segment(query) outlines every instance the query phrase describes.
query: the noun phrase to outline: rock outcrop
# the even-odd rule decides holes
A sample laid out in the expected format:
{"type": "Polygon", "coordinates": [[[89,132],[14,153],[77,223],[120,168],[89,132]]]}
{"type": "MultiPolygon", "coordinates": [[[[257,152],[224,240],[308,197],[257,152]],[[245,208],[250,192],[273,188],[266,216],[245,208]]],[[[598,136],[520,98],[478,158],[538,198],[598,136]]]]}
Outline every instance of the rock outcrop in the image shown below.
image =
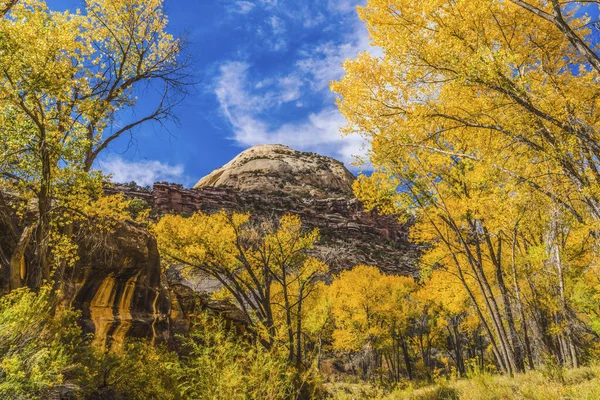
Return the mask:
{"type": "Polygon", "coordinates": [[[226,188],[207,187],[198,189],[186,189],[176,186],[158,183],[154,185],[152,192],[153,198],[152,204],[154,211],[160,214],[179,214],[190,215],[197,211],[213,213],[223,209],[231,211],[249,212],[255,217],[279,217],[287,213],[297,214],[307,228],[320,228],[322,240],[315,250],[328,260],[333,273],[359,264],[376,265],[385,272],[413,276],[416,272],[416,262],[420,247],[408,241],[409,225],[398,223],[397,217],[380,215],[375,212],[366,212],[360,202],[354,198],[337,197],[325,198],[303,198],[277,193],[244,192],[226,188]]]}
{"type": "MultiPolygon", "coordinates": [[[[126,336],[149,337],[158,342],[165,342],[171,339],[171,297],[161,266],[156,240],[147,230],[132,222],[116,222],[114,228],[109,231],[96,229],[91,225],[74,224],[70,226],[72,238],[77,245],[78,259],[73,265],[57,269],[55,275],[65,301],[81,312],[81,324],[85,333],[95,333],[95,344],[115,348],[122,346],[126,336]]],[[[16,246],[16,241],[23,227],[19,225],[19,219],[14,209],[21,200],[17,194],[0,189],[2,204],[0,223],[0,293],[9,291],[8,263],[16,246]]],[[[22,262],[22,280],[28,282],[27,266],[36,262],[32,255],[27,253],[22,262]]],[[[35,208],[30,206],[31,218],[35,217],[35,208]]]]}
{"type": "Polygon", "coordinates": [[[91,332],[95,334],[94,342],[99,345],[114,348],[122,347],[125,337],[150,337],[156,342],[167,342],[170,338],[171,295],[162,268],[155,238],[146,230],[132,223],[125,222],[119,224],[111,233],[104,236],[80,241],[78,250],[80,259],[71,272],[72,276],[63,278],[65,296],[71,300],[71,305],[82,312],[81,323],[85,332],[91,332]]]}
{"type": "Polygon", "coordinates": [[[351,172],[345,168],[342,163],[334,159],[316,154],[296,151],[282,145],[258,145],[245,150],[224,166],[217,169],[199,181],[193,188],[218,187],[225,187],[244,192],[255,192],[266,193],[277,192],[296,197],[309,197],[326,198],[338,196],[352,197],[352,184],[355,178],[351,172]]]}
{"type": "Polygon", "coordinates": [[[201,179],[193,189],[185,189],[179,185],[156,183],[150,191],[137,191],[125,186],[114,186],[109,192],[122,192],[128,197],[136,197],[144,200],[151,206],[155,215],[170,214],[190,215],[198,211],[213,213],[222,210],[249,212],[255,217],[277,218],[287,213],[298,214],[307,228],[320,228],[322,240],[314,251],[327,260],[333,274],[358,264],[376,265],[385,272],[406,275],[416,275],[416,262],[420,247],[408,240],[409,224],[399,224],[397,217],[380,215],[376,212],[366,212],[360,202],[352,195],[351,186],[355,178],[341,163],[330,158],[308,153],[297,152],[281,145],[261,145],[246,150],[227,164],[201,179]]]}

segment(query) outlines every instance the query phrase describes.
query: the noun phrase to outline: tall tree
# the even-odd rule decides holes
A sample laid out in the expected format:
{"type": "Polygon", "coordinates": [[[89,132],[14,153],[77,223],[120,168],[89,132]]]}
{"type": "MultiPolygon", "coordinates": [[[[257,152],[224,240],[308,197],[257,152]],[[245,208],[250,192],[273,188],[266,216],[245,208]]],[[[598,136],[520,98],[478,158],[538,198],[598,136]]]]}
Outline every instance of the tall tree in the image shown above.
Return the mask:
{"type": "MultiPolygon", "coordinates": [[[[0,186],[18,191],[22,199],[36,199],[36,216],[29,215],[18,223],[8,221],[13,226],[25,226],[13,230],[12,268],[24,264],[26,249],[33,247],[36,252],[27,269],[28,282],[38,288],[42,281],[50,279],[53,247],[58,233],[57,217],[78,208],[76,199],[99,195],[101,182],[99,175],[91,171],[95,158],[115,139],[151,120],[161,121],[172,115],[172,109],[184,91],[186,63],[178,60],[182,42],[165,32],[167,20],[162,10],[162,1],[122,0],[87,0],[85,14],[50,11],[43,1],[7,2],[5,16],[0,22],[0,71],[0,114],[3,142],[0,146],[0,186]],[[137,91],[144,87],[154,88],[160,91],[155,110],[142,117],[131,118],[124,111],[136,105],[137,91]],[[127,121],[123,127],[116,119],[127,121]]],[[[3,218],[8,219],[10,204],[0,197],[3,218]]],[[[23,283],[13,275],[12,287],[18,287],[23,283]]]]}
{"type": "MultiPolygon", "coordinates": [[[[544,19],[517,4],[525,2],[435,0],[424,4],[401,0],[371,0],[358,12],[365,21],[374,44],[383,50],[384,56],[380,58],[365,54],[345,64],[346,76],[332,87],[341,97],[340,108],[350,122],[346,130],[358,132],[373,140],[374,158],[385,159],[384,149],[392,142],[398,154],[431,153],[436,155],[440,164],[459,159],[480,163],[500,174],[505,179],[527,184],[544,194],[580,220],[600,218],[598,148],[597,70],[592,67],[590,52],[573,45],[574,41],[594,50],[592,26],[580,6],[585,2],[560,3],[560,16],[544,19]],[[555,23],[577,28],[578,39],[572,38],[556,27],[555,23]],[[586,210],[578,210],[580,202],[586,206],[586,210]]],[[[558,1],[540,2],[538,6],[546,11],[556,6],[558,1]]]]}
{"type": "Polygon", "coordinates": [[[355,190],[368,206],[382,209],[409,208],[417,215],[416,235],[432,244],[428,252],[442,267],[451,268],[467,293],[491,344],[498,366],[506,372],[523,371],[526,359],[533,365],[530,336],[534,329],[536,338],[568,366],[578,364],[571,327],[576,325],[567,295],[572,280],[564,276],[591,267],[589,239],[593,243],[600,216],[600,191],[597,74],[594,64],[592,27],[581,2],[535,2],[538,10],[553,14],[539,14],[519,1],[436,1],[370,0],[358,12],[368,27],[373,44],[383,49],[381,58],[366,53],[344,64],[346,75],[331,87],[339,95],[338,104],[348,123],[344,131],[362,134],[371,144],[370,160],[376,173],[360,179],[355,190]],[[580,247],[580,257],[563,264],[563,256],[580,247]],[[556,298],[544,296],[541,285],[556,293],[556,298]],[[526,304],[525,292],[536,305],[526,304]],[[550,305],[559,298],[558,309],[550,305]]]}
{"type": "Polygon", "coordinates": [[[311,295],[328,267],[308,253],[319,238],[318,230],[305,231],[298,216],[286,215],[275,223],[267,220],[250,221],[250,214],[228,214],[224,211],[211,215],[197,213],[188,218],[177,216],[164,216],[154,228],[162,255],[171,262],[184,267],[184,271],[202,272],[218,280],[227,296],[242,310],[259,340],[268,348],[281,344],[287,347],[290,362],[300,367],[303,361],[303,344],[305,311],[303,307],[307,298],[311,295]]]}

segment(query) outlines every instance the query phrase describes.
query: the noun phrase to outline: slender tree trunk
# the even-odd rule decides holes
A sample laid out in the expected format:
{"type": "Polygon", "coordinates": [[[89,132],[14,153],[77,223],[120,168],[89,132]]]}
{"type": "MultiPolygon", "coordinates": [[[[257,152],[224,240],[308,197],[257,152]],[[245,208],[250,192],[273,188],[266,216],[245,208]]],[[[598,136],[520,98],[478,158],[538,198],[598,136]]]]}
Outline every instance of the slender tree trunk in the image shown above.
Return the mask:
{"type": "Polygon", "coordinates": [[[302,334],[301,336],[302,330],[302,304],[303,292],[301,284],[298,294],[298,305],[296,325],[297,325],[296,330],[296,367],[299,371],[302,363],[302,353],[301,340],[302,334]]]}
{"type": "MultiPolygon", "coordinates": [[[[499,364],[500,370],[506,372],[510,372],[510,367],[506,359],[500,356],[501,355],[500,350],[492,332],[479,306],[475,297],[466,281],[459,261],[451,245],[436,225],[434,225],[439,236],[445,244],[455,264],[460,280],[468,294],[483,326],[489,338],[494,353],[499,364]]],[[[455,232],[459,237],[462,244],[468,256],[470,266],[476,278],[479,275],[473,265],[467,243],[463,240],[459,230],[452,222],[452,221],[445,218],[442,218],[449,228],[455,232]]],[[[481,282],[478,278],[476,280],[486,302],[487,304],[487,298],[481,282]]]]}
{"type": "MultiPolygon", "coordinates": [[[[453,259],[457,268],[460,280],[468,294],[471,301],[487,334],[494,353],[499,364],[501,370],[505,372],[510,372],[509,366],[505,357],[501,357],[501,353],[497,343],[493,334],[473,293],[468,285],[466,281],[458,260],[454,254],[452,254],[453,259]]],[[[481,290],[484,289],[479,285],[481,290]]]]}
{"type": "Polygon", "coordinates": [[[511,375],[517,371],[517,367],[513,352],[503,323],[503,319],[497,302],[483,268],[481,249],[479,241],[476,241],[476,248],[477,260],[473,260],[473,264],[474,264],[478,273],[478,279],[480,279],[483,288],[482,295],[487,299],[486,303],[494,324],[497,334],[499,338],[504,357],[506,358],[508,368],[511,375]]]}
{"type": "Polygon", "coordinates": [[[495,269],[496,276],[498,287],[500,291],[505,313],[505,318],[509,329],[514,357],[516,372],[523,372],[524,368],[523,353],[520,339],[515,326],[508,290],[505,284],[502,267],[502,239],[500,235],[498,238],[497,252],[495,252],[489,233],[485,229],[485,238],[490,256],[495,269]]]}
{"type": "Polygon", "coordinates": [[[513,279],[513,283],[517,306],[521,320],[521,326],[523,333],[525,345],[525,349],[529,367],[531,369],[535,369],[532,352],[527,323],[524,310],[520,287],[518,279],[516,264],[516,250],[517,238],[516,227],[512,239],[512,244],[511,251],[512,249],[511,259],[513,279]]]}
{"type": "Polygon", "coordinates": [[[273,344],[275,339],[276,333],[276,329],[273,318],[271,303],[271,285],[272,281],[271,272],[266,264],[263,268],[263,290],[264,294],[263,303],[263,308],[265,311],[265,317],[267,331],[269,335],[269,349],[273,344]]]}
{"type": "MultiPolygon", "coordinates": [[[[516,365],[513,352],[510,346],[499,309],[487,278],[483,269],[483,262],[481,249],[480,230],[477,222],[469,221],[470,231],[476,234],[475,245],[475,250],[476,254],[474,255],[467,240],[463,236],[461,230],[452,219],[449,215],[448,218],[443,217],[443,219],[451,230],[456,234],[462,246],[481,293],[488,311],[491,317],[493,326],[499,341],[499,347],[506,372],[512,375],[516,369],[516,365]]],[[[453,251],[452,247],[446,243],[450,251],[453,251]]]]}
{"type": "Polygon", "coordinates": [[[292,318],[291,313],[291,308],[288,295],[287,286],[285,279],[283,281],[282,288],[283,292],[285,309],[286,321],[286,326],[288,337],[289,354],[288,357],[290,363],[294,362],[295,353],[294,344],[294,335],[292,318]]]}
{"type": "Polygon", "coordinates": [[[408,350],[408,346],[404,337],[400,335],[401,339],[401,346],[404,358],[404,360],[409,380],[413,380],[413,375],[411,362],[410,355],[408,350]]]}
{"type": "Polygon", "coordinates": [[[554,247],[556,265],[558,274],[560,299],[561,300],[560,323],[565,328],[563,347],[564,345],[563,354],[565,361],[570,367],[577,368],[578,364],[577,356],[572,337],[572,328],[569,326],[567,305],[564,286],[564,279],[563,268],[560,255],[560,252],[556,243],[554,247]]]}
{"type": "Polygon", "coordinates": [[[31,285],[36,289],[40,288],[44,280],[50,281],[50,268],[49,249],[48,244],[50,232],[51,189],[51,161],[50,150],[46,141],[46,137],[45,132],[41,132],[40,149],[42,168],[42,173],[38,198],[38,205],[39,221],[36,233],[36,244],[38,268],[34,268],[31,285]]]}
{"type": "Polygon", "coordinates": [[[458,327],[456,321],[453,321],[452,326],[452,331],[454,339],[454,343],[456,362],[458,371],[460,376],[464,376],[466,372],[466,369],[464,364],[464,360],[462,354],[462,348],[460,339],[460,335],[458,331],[458,327]]]}
{"type": "Polygon", "coordinates": [[[552,231],[550,237],[550,242],[551,250],[555,265],[557,270],[561,308],[559,315],[559,326],[563,327],[564,331],[564,340],[561,342],[564,361],[569,366],[575,368],[578,366],[577,354],[573,344],[572,331],[568,319],[568,309],[565,292],[564,274],[564,270],[559,247],[557,212],[555,212],[553,216],[552,231]]]}

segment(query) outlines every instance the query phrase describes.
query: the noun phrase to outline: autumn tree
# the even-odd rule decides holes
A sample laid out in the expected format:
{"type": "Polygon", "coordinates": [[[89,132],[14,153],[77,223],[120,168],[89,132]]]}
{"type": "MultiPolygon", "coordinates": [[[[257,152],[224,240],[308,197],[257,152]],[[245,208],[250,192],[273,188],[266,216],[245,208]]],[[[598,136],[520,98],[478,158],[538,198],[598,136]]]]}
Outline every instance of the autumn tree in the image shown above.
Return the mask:
{"type": "MultiPolygon", "coordinates": [[[[160,121],[171,116],[173,107],[183,93],[186,63],[179,60],[181,41],[165,32],[167,19],[162,10],[162,1],[121,0],[117,1],[91,0],[86,2],[85,14],[49,11],[43,1],[34,0],[25,2],[5,2],[5,16],[0,22],[0,67],[2,71],[0,113],[3,140],[0,146],[0,185],[6,190],[16,190],[23,200],[35,200],[36,215],[21,210],[14,216],[14,206],[3,194],[0,198],[3,219],[12,229],[11,250],[3,257],[5,266],[12,269],[27,263],[28,284],[36,287],[50,278],[53,261],[51,253],[56,253],[57,243],[68,230],[66,222],[57,220],[72,212],[81,212],[81,205],[102,194],[102,177],[92,170],[94,159],[114,140],[151,120],[160,121]],[[135,106],[139,89],[144,87],[159,90],[155,109],[146,116],[132,118],[123,112],[135,106]],[[124,126],[115,123],[117,119],[127,120],[124,126]],[[32,247],[34,255],[24,257],[32,247]]],[[[10,284],[13,288],[21,286],[22,282],[16,279],[10,284]]]]}
{"type": "Polygon", "coordinates": [[[19,0],[6,0],[0,3],[0,16],[3,17],[9,12],[14,5],[16,5],[19,0]]]}
{"type": "Polygon", "coordinates": [[[162,255],[171,262],[182,266],[191,273],[201,272],[218,280],[227,294],[246,315],[252,329],[267,349],[282,343],[287,348],[290,362],[294,362],[298,368],[302,365],[304,343],[303,334],[304,304],[327,269],[326,265],[308,254],[320,237],[317,229],[305,232],[298,216],[286,215],[275,223],[268,220],[250,220],[250,214],[227,213],[223,211],[209,216],[199,212],[188,218],[173,215],[163,217],[154,228],[162,255]]]}
{"type": "Polygon", "coordinates": [[[415,306],[409,297],[416,289],[414,278],[386,275],[374,267],[359,265],[334,277],[332,284],[327,289],[327,295],[335,327],[333,333],[333,348],[350,356],[366,351],[373,351],[373,360],[363,362],[363,375],[372,374],[374,369],[386,365],[391,382],[399,382],[404,371],[409,379],[415,378],[414,370],[409,348],[409,328],[413,321],[415,306]]]}
{"type": "Polygon", "coordinates": [[[400,0],[370,0],[358,12],[367,25],[372,41],[384,52],[380,58],[366,53],[345,63],[346,75],[331,87],[339,96],[338,105],[348,121],[345,131],[362,134],[371,144],[370,161],[375,173],[358,181],[355,191],[367,206],[386,211],[413,211],[418,221],[412,235],[433,245],[427,252],[430,262],[452,270],[470,300],[489,341],[498,367],[507,372],[522,371],[527,363],[531,368],[546,350],[568,365],[576,366],[583,347],[576,349],[573,342],[583,343],[584,329],[577,333],[570,328],[578,325],[569,296],[574,277],[595,265],[592,244],[597,236],[599,195],[597,112],[597,71],[595,67],[592,27],[582,2],[536,2],[532,5],[521,1],[451,1],[415,2],[400,0]],[[543,285],[553,296],[544,296],[543,285]]]}
{"type": "MultiPolygon", "coordinates": [[[[384,50],[384,56],[379,58],[364,54],[355,61],[345,63],[346,77],[332,88],[341,95],[340,108],[350,121],[347,131],[356,131],[373,138],[375,152],[381,159],[386,157],[376,146],[392,140],[397,153],[435,153],[441,163],[453,159],[470,160],[494,170],[504,179],[526,184],[543,193],[579,220],[598,218],[597,132],[594,128],[598,117],[595,105],[597,71],[590,67],[589,52],[581,52],[553,22],[562,21],[572,27],[577,26],[580,40],[593,48],[590,20],[578,2],[561,4],[562,13],[551,21],[542,18],[513,2],[491,1],[435,1],[424,4],[397,0],[393,1],[371,1],[358,11],[368,26],[373,43],[384,50]],[[587,206],[585,211],[577,209],[579,204],[587,206]]],[[[546,11],[559,2],[540,2],[546,11]]]]}

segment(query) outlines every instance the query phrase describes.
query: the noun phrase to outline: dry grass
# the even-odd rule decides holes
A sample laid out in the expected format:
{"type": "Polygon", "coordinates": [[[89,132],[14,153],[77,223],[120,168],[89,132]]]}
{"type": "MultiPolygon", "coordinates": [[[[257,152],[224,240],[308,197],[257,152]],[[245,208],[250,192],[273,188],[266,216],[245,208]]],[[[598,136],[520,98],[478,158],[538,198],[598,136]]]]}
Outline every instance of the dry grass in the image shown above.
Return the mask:
{"type": "Polygon", "coordinates": [[[548,370],[534,371],[512,377],[508,376],[486,374],[476,375],[466,379],[444,382],[429,386],[399,390],[386,395],[372,386],[366,385],[337,383],[328,385],[327,389],[333,399],[338,400],[378,399],[385,400],[534,400],[600,400],[600,366],[594,366],[564,371],[548,370]]]}
{"type": "Polygon", "coordinates": [[[585,367],[558,373],[554,371],[534,371],[512,377],[486,374],[474,376],[468,379],[439,384],[434,386],[411,390],[396,391],[384,398],[386,400],[397,400],[401,399],[414,400],[541,400],[600,400],[600,367],[585,367]]]}

